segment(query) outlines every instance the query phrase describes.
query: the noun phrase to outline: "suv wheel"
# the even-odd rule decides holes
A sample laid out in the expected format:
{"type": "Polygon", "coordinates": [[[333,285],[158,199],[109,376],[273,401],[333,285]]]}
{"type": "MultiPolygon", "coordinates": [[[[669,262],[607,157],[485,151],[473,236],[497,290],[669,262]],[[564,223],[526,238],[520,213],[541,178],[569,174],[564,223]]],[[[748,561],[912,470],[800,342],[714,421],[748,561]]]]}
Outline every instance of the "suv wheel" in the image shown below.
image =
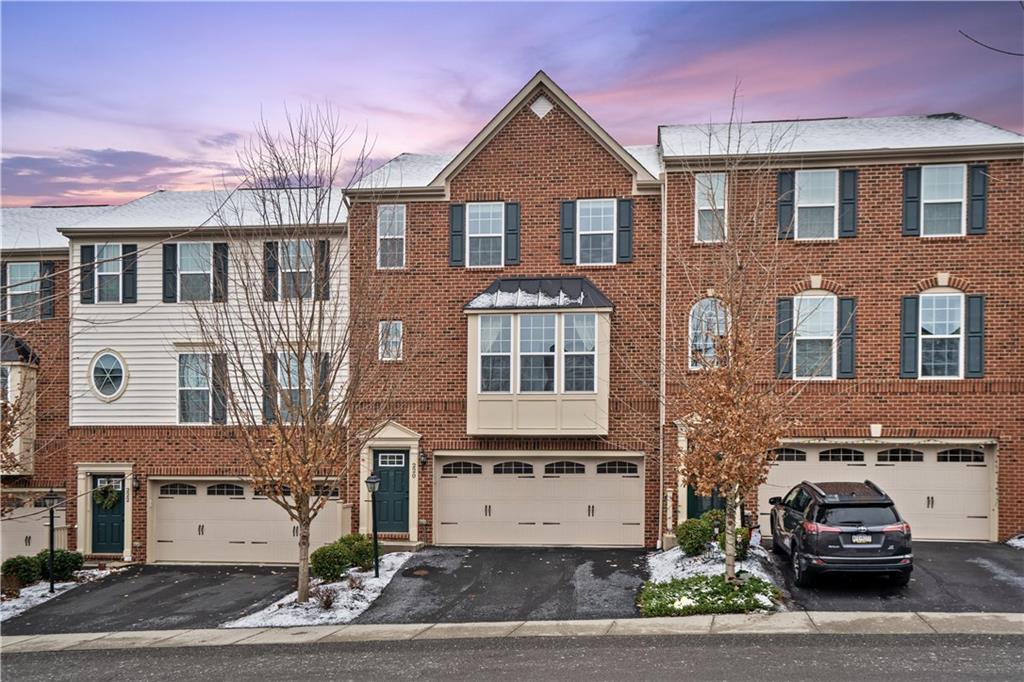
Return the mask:
{"type": "Polygon", "coordinates": [[[901,587],[908,585],[910,578],[910,572],[905,572],[892,576],[891,580],[892,584],[896,586],[901,587]]]}
{"type": "Polygon", "coordinates": [[[811,577],[804,566],[804,559],[797,554],[794,554],[792,560],[794,580],[794,584],[798,587],[810,587],[813,581],[811,577]]]}

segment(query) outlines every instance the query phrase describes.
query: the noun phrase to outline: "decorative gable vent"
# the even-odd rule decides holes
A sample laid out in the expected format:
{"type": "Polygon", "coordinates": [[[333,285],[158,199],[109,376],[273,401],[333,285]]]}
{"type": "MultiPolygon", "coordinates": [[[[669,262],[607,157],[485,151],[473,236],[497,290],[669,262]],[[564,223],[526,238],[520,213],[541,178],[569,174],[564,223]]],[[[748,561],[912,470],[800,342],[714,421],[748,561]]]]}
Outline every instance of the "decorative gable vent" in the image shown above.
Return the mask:
{"type": "Polygon", "coordinates": [[[531,110],[540,118],[542,119],[554,108],[554,104],[544,96],[539,96],[530,106],[531,110]]]}

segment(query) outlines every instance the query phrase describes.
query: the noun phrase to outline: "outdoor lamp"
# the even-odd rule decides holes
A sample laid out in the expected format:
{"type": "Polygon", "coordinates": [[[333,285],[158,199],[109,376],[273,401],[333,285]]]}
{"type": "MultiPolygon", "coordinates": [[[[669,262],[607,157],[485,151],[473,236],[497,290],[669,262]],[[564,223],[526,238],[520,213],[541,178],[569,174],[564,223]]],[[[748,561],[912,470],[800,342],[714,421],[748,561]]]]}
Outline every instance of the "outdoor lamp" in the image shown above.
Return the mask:
{"type": "Polygon", "coordinates": [[[379,488],[381,480],[379,476],[375,473],[372,473],[365,481],[368,491],[372,494],[377,492],[379,488]]]}
{"type": "Polygon", "coordinates": [[[371,508],[374,560],[374,574],[375,578],[379,577],[379,553],[377,513],[376,494],[380,486],[381,479],[376,473],[372,473],[365,481],[366,486],[371,495],[371,508]]]}

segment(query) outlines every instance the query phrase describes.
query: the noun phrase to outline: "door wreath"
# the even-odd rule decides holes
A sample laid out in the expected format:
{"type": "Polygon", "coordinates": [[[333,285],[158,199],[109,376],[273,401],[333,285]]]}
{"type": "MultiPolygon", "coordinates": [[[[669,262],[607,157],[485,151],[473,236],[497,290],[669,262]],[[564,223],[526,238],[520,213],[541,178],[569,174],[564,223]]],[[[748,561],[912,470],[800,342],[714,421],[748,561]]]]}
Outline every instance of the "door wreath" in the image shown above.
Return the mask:
{"type": "Polygon", "coordinates": [[[120,491],[116,490],[112,485],[108,484],[95,489],[92,494],[92,498],[95,504],[105,511],[109,511],[117,504],[120,499],[120,491]]]}

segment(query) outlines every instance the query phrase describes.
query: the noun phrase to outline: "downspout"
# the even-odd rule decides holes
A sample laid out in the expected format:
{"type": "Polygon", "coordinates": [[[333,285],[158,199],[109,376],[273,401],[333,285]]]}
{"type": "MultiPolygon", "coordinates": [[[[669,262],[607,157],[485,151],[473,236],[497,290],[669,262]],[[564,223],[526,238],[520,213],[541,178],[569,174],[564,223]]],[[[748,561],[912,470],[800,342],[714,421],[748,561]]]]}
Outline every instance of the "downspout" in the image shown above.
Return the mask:
{"type": "Polygon", "coordinates": [[[665,465],[664,436],[666,416],[666,373],[667,289],[667,250],[668,245],[667,222],[667,172],[662,168],[661,177],[661,235],[660,278],[659,389],[658,397],[659,401],[658,446],[660,471],[659,476],[659,516],[657,548],[662,550],[665,525],[665,465]]]}

